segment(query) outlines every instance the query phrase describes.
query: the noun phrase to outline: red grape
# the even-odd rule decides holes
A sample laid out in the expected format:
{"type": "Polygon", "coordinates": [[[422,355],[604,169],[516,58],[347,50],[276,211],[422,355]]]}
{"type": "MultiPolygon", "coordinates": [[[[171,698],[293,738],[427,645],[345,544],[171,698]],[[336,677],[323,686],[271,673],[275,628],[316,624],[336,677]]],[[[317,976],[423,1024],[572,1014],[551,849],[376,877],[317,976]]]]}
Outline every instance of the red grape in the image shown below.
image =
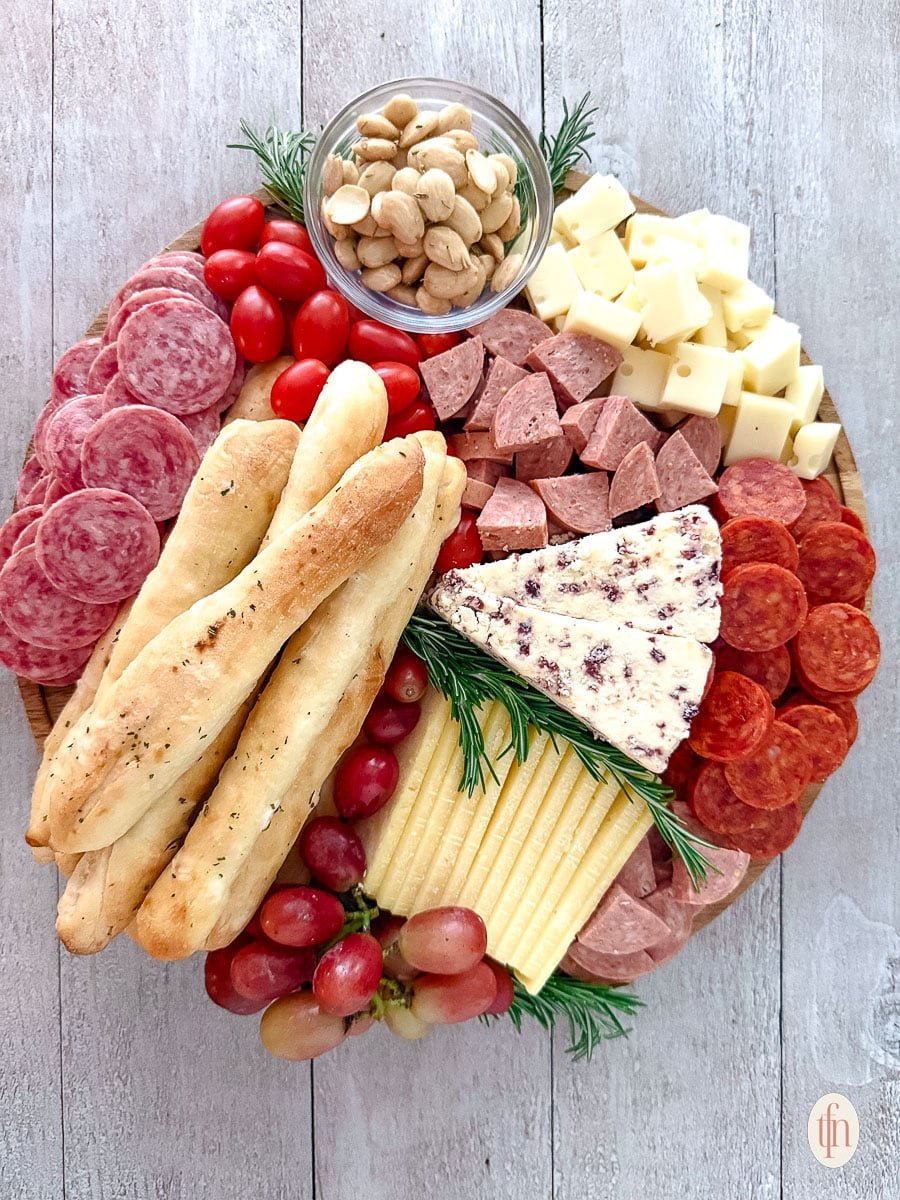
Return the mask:
{"type": "Polygon", "coordinates": [[[400,931],[405,923],[405,918],[386,913],[381,915],[371,924],[371,932],[379,941],[383,950],[383,974],[389,978],[409,982],[419,974],[401,955],[397,946],[397,939],[400,931]]]}
{"type": "Polygon", "coordinates": [[[309,947],[323,944],[338,934],[343,926],[345,915],[343,906],[336,896],[315,887],[299,886],[280,891],[266,900],[261,909],[260,922],[263,932],[273,941],[282,945],[297,947],[309,947]]]}
{"type": "Polygon", "coordinates": [[[311,821],[304,827],[299,840],[300,856],[310,871],[321,883],[337,892],[344,892],[361,882],[366,868],[366,860],[364,847],[356,832],[345,822],[333,817],[322,816],[311,821]]]}
{"type": "Polygon", "coordinates": [[[275,1057],[297,1061],[307,1060],[333,1049],[343,1041],[347,1033],[344,1020],[340,1017],[323,1012],[313,994],[309,990],[286,996],[278,1000],[267,1009],[260,1021],[260,1036],[265,1049],[275,1057]]]}
{"type": "Polygon", "coordinates": [[[266,1001],[257,1001],[251,1000],[237,992],[232,984],[230,974],[232,961],[235,955],[246,942],[240,938],[230,945],[207,953],[204,965],[204,977],[207,994],[212,1001],[221,1007],[233,1013],[241,1015],[249,1015],[259,1011],[265,1006],[266,1001]]]}
{"type": "Polygon", "coordinates": [[[409,649],[401,646],[397,651],[386,674],[383,690],[389,696],[401,703],[413,703],[422,699],[428,687],[428,675],[425,663],[409,649]]]}
{"type": "Polygon", "coordinates": [[[348,1031],[349,1036],[360,1036],[371,1029],[375,1022],[375,1018],[368,1015],[357,1015],[350,1023],[348,1031]]]}
{"type": "Polygon", "coordinates": [[[382,951],[378,940],[369,933],[350,933],[323,954],[316,967],[313,979],[313,992],[322,1010],[342,1016],[350,1016],[366,1008],[378,987],[382,973],[382,951]]]}
{"type": "Polygon", "coordinates": [[[494,999],[486,1011],[489,1015],[499,1015],[507,1012],[511,1006],[515,997],[513,981],[509,971],[505,967],[491,959],[486,959],[485,963],[493,972],[497,985],[497,991],[494,999]]]}
{"type": "Polygon", "coordinates": [[[235,991],[249,999],[263,1004],[294,990],[311,979],[315,968],[315,956],[311,950],[300,950],[259,942],[250,942],[239,949],[232,959],[230,977],[235,991]]]}
{"type": "Polygon", "coordinates": [[[432,1024],[452,1024],[462,1022],[485,1013],[494,1000],[497,989],[497,981],[491,968],[483,961],[470,970],[459,974],[449,975],[428,974],[420,976],[414,983],[411,1010],[415,1017],[432,1024]]]}
{"type": "Polygon", "coordinates": [[[361,745],[350,750],[345,756],[337,770],[334,783],[334,802],[339,814],[349,820],[361,819],[371,816],[385,805],[395,790],[399,777],[399,765],[393,752],[386,748],[361,745]]]}
{"type": "Polygon", "coordinates": [[[408,1007],[396,1005],[390,1005],[385,1009],[384,1021],[388,1028],[397,1036],[407,1040],[415,1040],[420,1039],[429,1033],[432,1026],[414,1015],[408,1007]]]}
{"type": "Polygon", "coordinates": [[[385,746],[391,746],[401,741],[411,733],[419,721],[421,710],[418,704],[398,702],[389,697],[382,695],[376,698],[364,722],[364,730],[372,741],[385,746]]]}
{"type": "Polygon", "coordinates": [[[455,906],[447,906],[420,912],[410,918],[399,933],[398,947],[405,960],[418,970],[440,975],[454,975],[469,971],[484,957],[487,944],[487,933],[483,919],[471,909],[455,906]]]}

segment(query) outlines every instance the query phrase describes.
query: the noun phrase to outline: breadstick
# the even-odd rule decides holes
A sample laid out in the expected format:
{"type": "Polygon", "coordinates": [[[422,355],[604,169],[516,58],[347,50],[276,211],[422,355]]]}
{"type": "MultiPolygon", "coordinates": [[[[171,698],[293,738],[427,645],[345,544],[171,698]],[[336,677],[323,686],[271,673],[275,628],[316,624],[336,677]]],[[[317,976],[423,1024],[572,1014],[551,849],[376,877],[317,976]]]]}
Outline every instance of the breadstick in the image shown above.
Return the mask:
{"type": "Polygon", "coordinates": [[[379,444],[384,434],[388,412],[385,388],[379,376],[367,364],[346,360],[334,368],[317,400],[307,423],[285,487],[262,546],[267,546],[312,507],[337,481],[350,464],[379,444]]]}
{"type": "Polygon", "coordinates": [[[384,621],[396,620],[397,610],[414,605],[422,590],[409,591],[425,554],[429,553],[423,574],[426,581],[439,546],[427,553],[447,447],[439,434],[424,435],[425,467],[422,494],[413,512],[391,542],[329,598],[289,643],[246,724],[235,753],[223,769],[216,787],[172,865],[149,895],[136,920],[137,939],[156,957],[183,957],[201,948],[222,912],[230,884],[253,851],[263,829],[270,825],[289,787],[314,750],[325,770],[311,773],[304,769],[304,794],[308,813],[315,792],[338,756],[358,731],[366,708],[345,727],[341,717],[345,693],[362,675],[369,702],[374,697],[390,659],[370,663],[372,648],[380,642],[384,621]]]}
{"type": "Polygon", "coordinates": [[[379,625],[380,640],[371,651],[365,664],[344,694],[326,736],[318,740],[289,787],[270,823],[260,835],[230,888],[222,914],[205,944],[207,950],[230,944],[251,918],[280,870],[309,814],[310,789],[313,784],[325,779],[317,812],[334,811],[325,796],[330,794],[326,778],[337,760],[353,741],[380,686],[403,630],[424,587],[441,543],[458,521],[460,499],[466,478],[463,464],[452,458],[447,460],[429,545],[412,577],[406,599],[397,605],[379,625]]]}
{"type": "Polygon", "coordinates": [[[423,455],[419,443],[412,437],[382,445],[354,464],[320,503],[254,559],[235,579],[170,622],[99,697],[71,731],[72,754],[50,784],[51,844],[55,850],[74,852],[103,848],[124,834],[150,806],[198,758],[246,698],[283,643],[336,588],[392,538],[413,507],[422,489],[423,455]]]}
{"type": "Polygon", "coordinates": [[[281,373],[295,361],[292,356],[282,356],[269,362],[256,365],[248,372],[238,396],[225,418],[224,425],[227,426],[240,418],[260,422],[277,419],[270,403],[271,392],[275,381],[281,373]]]}

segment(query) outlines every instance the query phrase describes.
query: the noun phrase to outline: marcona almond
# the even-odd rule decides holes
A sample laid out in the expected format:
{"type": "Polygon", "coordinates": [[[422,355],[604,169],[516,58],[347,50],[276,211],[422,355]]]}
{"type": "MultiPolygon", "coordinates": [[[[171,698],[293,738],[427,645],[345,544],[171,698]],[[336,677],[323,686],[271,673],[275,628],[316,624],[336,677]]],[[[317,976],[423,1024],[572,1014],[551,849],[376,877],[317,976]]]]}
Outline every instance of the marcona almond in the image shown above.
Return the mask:
{"type": "Polygon", "coordinates": [[[484,271],[486,281],[490,281],[497,267],[497,262],[491,254],[480,254],[476,256],[484,271]]]}
{"type": "Polygon", "coordinates": [[[478,149],[478,141],[474,134],[469,130],[457,129],[451,129],[442,134],[457,150],[464,154],[471,149],[478,149]]]}
{"type": "Polygon", "coordinates": [[[465,157],[465,161],[470,178],[477,188],[491,196],[497,191],[497,177],[493,164],[478,150],[467,150],[465,157]]]}
{"type": "Polygon", "coordinates": [[[353,238],[352,230],[345,226],[336,224],[331,218],[328,213],[327,208],[329,201],[323,198],[320,211],[322,215],[323,223],[328,231],[335,240],[339,241],[353,238]]]}
{"type": "Polygon", "coordinates": [[[455,187],[460,187],[465,183],[467,175],[464,156],[444,139],[429,139],[427,143],[423,143],[415,147],[415,153],[410,156],[410,162],[420,170],[439,169],[445,172],[451,179],[455,187]]]}
{"type": "Polygon", "coordinates": [[[349,160],[344,160],[343,165],[343,183],[352,185],[357,183],[359,174],[359,170],[355,163],[349,160]]]}
{"type": "Polygon", "coordinates": [[[474,262],[475,278],[469,287],[460,295],[456,298],[455,303],[461,307],[467,307],[476,301],[484,289],[486,280],[486,273],[480,261],[477,258],[474,262]]]}
{"type": "Polygon", "coordinates": [[[452,211],[456,194],[453,179],[444,171],[436,167],[427,170],[420,176],[414,194],[425,217],[430,221],[439,222],[445,219],[452,211]]]}
{"type": "Polygon", "coordinates": [[[481,214],[482,226],[486,234],[498,231],[510,215],[513,208],[513,198],[510,192],[500,193],[492,199],[487,208],[483,210],[481,214]]]}
{"type": "Polygon", "coordinates": [[[392,161],[396,169],[399,170],[408,165],[408,150],[398,150],[392,161]]]}
{"type": "Polygon", "coordinates": [[[491,289],[494,293],[498,293],[514,282],[521,269],[523,258],[521,254],[515,253],[509,255],[497,268],[491,281],[491,289]]]}
{"type": "Polygon", "coordinates": [[[497,233],[504,243],[512,240],[519,232],[521,225],[520,203],[517,197],[513,196],[512,201],[512,208],[510,214],[504,223],[497,231],[497,233]]]}
{"type": "Polygon", "coordinates": [[[401,276],[403,284],[412,284],[418,282],[422,277],[430,261],[426,255],[423,253],[417,256],[407,257],[401,269],[401,276]]]}
{"type": "Polygon", "coordinates": [[[384,238],[364,237],[359,239],[356,250],[360,263],[367,268],[378,268],[393,262],[397,256],[396,246],[393,238],[389,236],[384,238]]]}
{"type": "Polygon", "coordinates": [[[335,256],[340,265],[349,271],[354,271],[360,268],[360,262],[356,250],[356,238],[348,238],[350,239],[336,241],[334,248],[335,256]]]}
{"type": "Polygon", "coordinates": [[[484,192],[479,189],[469,180],[464,186],[458,189],[458,194],[468,201],[472,206],[479,213],[485,209],[490,202],[490,197],[484,192]]]}
{"type": "Polygon", "coordinates": [[[343,175],[343,160],[335,154],[331,154],[327,158],[323,172],[323,190],[326,197],[332,196],[344,182],[343,175]]]}
{"type": "Polygon", "coordinates": [[[483,250],[494,258],[498,264],[504,257],[504,246],[503,241],[495,232],[484,236],[481,240],[480,245],[483,250]]]}
{"type": "Polygon", "coordinates": [[[370,195],[365,189],[357,185],[344,184],[331,196],[328,202],[328,215],[336,225],[354,225],[364,219],[368,215],[370,204],[370,195]]]}
{"type": "Polygon", "coordinates": [[[438,128],[441,133],[451,129],[457,129],[470,131],[472,126],[472,113],[466,106],[457,102],[448,105],[441,109],[438,115],[438,128]]]}
{"type": "Polygon", "coordinates": [[[478,277],[478,273],[474,265],[471,264],[463,270],[454,271],[434,262],[430,263],[425,272],[424,281],[425,286],[431,294],[442,299],[453,299],[470,289],[478,277]]]}
{"type": "Polygon", "coordinates": [[[356,119],[357,130],[364,136],[395,141],[399,138],[400,131],[383,113],[376,112],[361,115],[356,119]]]}
{"type": "Polygon", "coordinates": [[[375,268],[363,270],[360,276],[362,284],[375,292],[387,292],[401,283],[401,268],[394,263],[375,268]]]}
{"type": "Polygon", "coordinates": [[[377,194],[391,187],[392,181],[397,169],[390,162],[379,160],[370,162],[359,174],[358,185],[364,188],[373,197],[377,194]]]}
{"type": "Polygon", "coordinates": [[[505,153],[497,153],[489,156],[491,160],[501,164],[505,167],[508,178],[507,187],[514,188],[516,185],[518,177],[518,169],[515,160],[509,155],[505,153]]]}
{"type": "Polygon", "coordinates": [[[420,310],[429,315],[442,316],[448,314],[452,306],[449,299],[437,297],[430,292],[424,287],[420,287],[415,294],[416,303],[420,310]]]}
{"type": "Polygon", "coordinates": [[[403,242],[415,241],[424,235],[424,221],[417,201],[403,191],[392,191],[380,192],[372,201],[372,214],[379,225],[389,230],[393,236],[403,242]]]}
{"type": "Polygon", "coordinates": [[[453,271],[460,271],[470,266],[471,260],[467,245],[455,231],[445,226],[433,225],[424,234],[424,250],[430,260],[453,271]]]}
{"type": "Polygon", "coordinates": [[[399,140],[399,149],[407,149],[428,137],[437,129],[438,121],[438,113],[431,111],[425,110],[416,114],[406,125],[402,130],[399,140]]]}
{"type": "Polygon", "coordinates": [[[383,107],[383,114],[398,130],[403,130],[415,117],[417,113],[417,103],[411,96],[405,93],[398,93],[389,100],[383,107]]]}
{"type": "Polygon", "coordinates": [[[488,160],[491,164],[495,172],[497,180],[497,190],[502,192],[510,189],[509,171],[499,155],[489,155],[488,160]]]}
{"type": "Polygon", "coordinates": [[[388,290],[387,295],[396,301],[405,305],[414,307],[416,304],[416,289],[401,283],[388,290]]]}
{"type": "Polygon", "coordinates": [[[366,162],[381,160],[387,161],[392,159],[396,153],[397,147],[394,142],[384,138],[370,137],[361,139],[354,145],[354,152],[358,160],[366,162]]]}
{"type": "Polygon", "coordinates": [[[447,227],[458,233],[466,245],[471,245],[479,240],[482,235],[482,225],[478,214],[466,198],[455,194],[452,212],[443,222],[447,227]]]}
{"type": "Polygon", "coordinates": [[[411,196],[415,196],[421,174],[413,167],[407,166],[402,168],[398,169],[392,180],[391,185],[392,190],[403,192],[411,196]]]}
{"type": "Polygon", "coordinates": [[[414,258],[424,255],[424,250],[423,237],[418,238],[410,242],[406,242],[399,240],[395,237],[395,241],[399,255],[404,258],[414,258]]]}
{"type": "Polygon", "coordinates": [[[379,226],[370,212],[363,219],[354,223],[351,228],[358,234],[363,237],[374,237],[378,235],[379,231],[379,226]]]}

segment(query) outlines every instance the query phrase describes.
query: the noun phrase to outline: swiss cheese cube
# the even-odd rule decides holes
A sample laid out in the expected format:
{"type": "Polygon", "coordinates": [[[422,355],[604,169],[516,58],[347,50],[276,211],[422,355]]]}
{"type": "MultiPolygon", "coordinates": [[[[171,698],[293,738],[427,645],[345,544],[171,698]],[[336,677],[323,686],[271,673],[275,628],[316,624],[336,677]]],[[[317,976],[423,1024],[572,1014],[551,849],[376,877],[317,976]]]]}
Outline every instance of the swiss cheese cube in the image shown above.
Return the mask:
{"type": "Polygon", "coordinates": [[[621,241],[614,231],[607,231],[587,240],[569,251],[568,257],[583,288],[609,300],[615,299],[633,282],[635,272],[621,241]]]}
{"type": "Polygon", "coordinates": [[[638,291],[645,303],[642,316],[642,329],[649,342],[653,345],[687,337],[709,322],[712,316],[711,305],[701,294],[696,280],[689,267],[677,265],[646,266],[636,274],[635,281],[638,291]]]}
{"type": "Polygon", "coordinates": [[[737,404],[733,405],[723,404],[718,415],[718,421],[720,429],[722,442],[723,446],[726,446],[732,434],[738,411],[737,404]]]}
{"type": "Polygon", "coordinates": [[[547,247],[525,289],[527,297],[536,315],[545,321],[567,312],[572,302],[582,289],[564,246],[560,242],[547,247]]]}
{"type": "Polygon", "coordinates": [[[800,427],[795,434],[793,444],[793,455],[788,464],[800,478],[809,480],[817,477],[826,469],[832,457],[841,428],[841,424],[828,422],[813,422],[800,427]]]}
{"type": "Polygon", "coordinates": [[[729,336],[728,343],[729,349],[743,350],[764,333],[766,329],[768,322],[764,325],[760,326],[747,326],[739,330],[732,332],[729,336]]]}
{"type": "Polygon", "coordinates": [[[673,219],[654,214],[639,213],[631,217],[625,229],[625,248],[632,263],[637,267],[647,266],[660,251],[660,246],[667,247],[670,258],[675,258],[679,252],[673,249],[673,243],[679,243],[683,246],[681,262],[687,257],[691,265],[702,260],[702,252],[695,231],[673,219]]]}
{"type": "Polygon", "coordinates": [[[744,366],[744,385],[746,390],[765,395],[772,395],[782,390],[798,372],[800,361],[800,328],[774,315],[770,320],[761,334],[742,351],[744,366]]]}
{"type": "Polygon", "coordinates": [[[709,417],[717,415],[723,403],[729,380],[729,353],[721,348],[683,343],[677,349],[674,355],[660,402],[663,409],[673,409],[683,412],[709,417]]]}
{"type": "Polygon", "coordinates": [[[621,349],[623,359],[612,380],[609,394],[629,397],[637,405],[651,410],[659,408],[671,360],[669,356],[655,351],[630,346],[621,349]]]}
{"type": "Polygon", "coordinates": [[[738,405],[743,387],[743,361],[741,355],[728,351],[728,381],[722,405],[734,407],[738,405]]]}
{"type": "Polygon", "coordinates": [[[636,286],[632,282],[615,301],[616,305],[628,308],[636,312],[641,312],[643,308],[643,301],[636,286]]]}
{"type": "Polygon", "coordinates": [[[692,340],[702,345],[723,348],[727,347],[727,333],[723,313],[723,295],[719,290],[707,284],[700,284],[700,293],[710,305],[712,312],[710,320],[694,334],[692,340]]]}
{"type": "Polygon", "coordinates": [[[703,263],[698,273],[698,279],[726,292],[739,286],[748,279],[749,263],[750,231],[748,226],[723,216],[711,214],[695,226],[703,252],[703,263]]]}
{"type": "Polygon", "coordinates": [[[584,292],[576,298],[564,320],[564,329],[571,332],[587,334],[621,348],[632,343],[641,325],[641,313],[635,311],[588,292],[584,292]]]}
{"type": "Polygon", "coordinates": [[[635,206],[627,191],[613,175],[593,175],[580,190],[556,208],[555,223],[567,236],[580,244],[600,234],[612,230],[635,211],[635,206]]]}
{"type": "Polygon", "coordinates": [[[785,398],[794,408],[794,415],[791,432],[795,432],[802,426],[815,420],[824,391],[824,380],[822,366],[809,364],[801,366],[785,388],[785,398]]]}
{"type": "Polygon", "coordinates": [[[724,456],[725,466],[744,459],[761,457],[779,462],[789,437],[793,410],[785,400],[744,391],[741,395],[733,428],[724,456]]]}
{"type": "Polygon", "coordinates": [[[558,220],[558,209],[555,209],[551,227],[551,234],[549,239],[549,243],[562,242],[566,249],[570,249],[577,245],[577,242],[567,234],[565,230],[558,220]]]}
{"type": "Polygon", "coordinates": [[[746,279],[736,288],[723,294],[723,312],[726,328],[732,332],[741,330],[748,326],[757,327],[764,325],[774,313],[774,302],[762,288],[746,279]]]}

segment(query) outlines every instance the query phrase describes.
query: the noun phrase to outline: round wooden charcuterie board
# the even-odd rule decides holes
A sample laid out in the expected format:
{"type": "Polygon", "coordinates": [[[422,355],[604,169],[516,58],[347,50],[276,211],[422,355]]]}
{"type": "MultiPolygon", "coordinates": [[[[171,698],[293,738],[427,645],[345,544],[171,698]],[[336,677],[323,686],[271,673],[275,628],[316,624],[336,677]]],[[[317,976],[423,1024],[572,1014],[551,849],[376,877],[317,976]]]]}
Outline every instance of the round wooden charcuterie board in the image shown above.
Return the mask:
{"type": "MultiPolygon", "coordinates": [[[[45,687],[20,677],[17,682],[30,728],[39,747],[50,732],[57,717],[72,691],[72,687],[56,688],[45,687]]],[[[868,516],[860,477],[854,455],[846,434],[841,432],[829,469],[825,474],[836,490],[842,503],[859,515],[867,532],[869,528],[868,516]]],[[[739,888],[722,902],[701,908],[694,922],[694,932],[706,925],[733,902],[756,881],[773,860],[754,860],[739,888]]],[[[203,221],[173,239],[164,250],[199,250],[203,221]]],[[[830,395],[826,389],[820,408],[820,417],[827,421],[840,421],[839,415],[830,395]]],[[[566,192],[577,191],[589,176],[573,170],[566,179],[566,192]]],[[[102,333],[106,322],[105,308],[92,321],[84,336],[93,336],[102,333]]],[[[812,785],[801,800],[805,814],[811,808],[823,785],[812,785]]],[[[638,211],[664,215],[661,210],[638,197],[633,196],[638,211]]],[[[257,195],[265,202],[271,200],[267,193],[261,190],[257,195]]],[[[801,361],[810,361],[804,353],[801,361]]]]}

